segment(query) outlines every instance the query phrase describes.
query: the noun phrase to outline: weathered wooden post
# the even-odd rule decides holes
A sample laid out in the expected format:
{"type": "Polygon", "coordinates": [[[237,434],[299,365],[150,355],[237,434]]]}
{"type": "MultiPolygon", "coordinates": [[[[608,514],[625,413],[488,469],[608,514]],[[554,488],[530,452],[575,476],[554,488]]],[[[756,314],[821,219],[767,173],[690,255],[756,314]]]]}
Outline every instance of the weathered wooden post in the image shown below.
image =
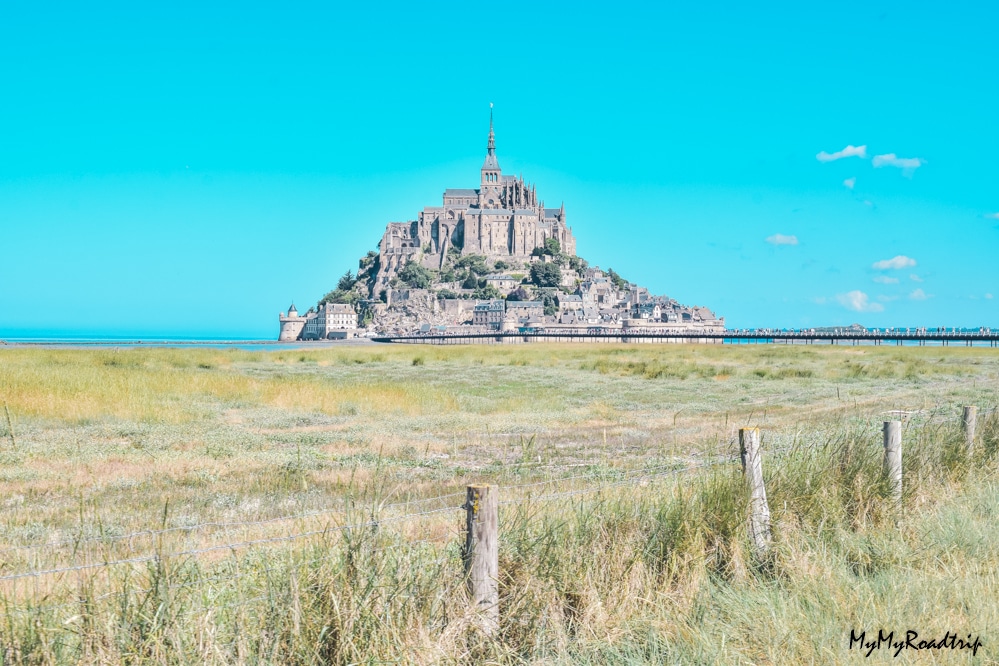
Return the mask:
{"type": "Polygon", "coordinates": [[[902,462],[901,421],[886,421],[883,425],[884,463],[884,470],[889,479],[891,487],[893,501],[897,504],[901,503],[902,489],[902,462]]]}
{"type": "Polygon", "coordinates": [[[484,621],[482,627],[485,635],[491,635],[497,630],[499,623],[498,588],[498,490],[496,486],[488,485],[471,485],[467,487],[466,506],[467,529],[464,555],[465,567],[469,589],[474,605],[481,613],[484,621]]]}
{"type": "Polygon", "coordinates": [[[744,476],[750,488],[750,535],[753,541],[754,547],[758,554],[764,554],[769,548],[771,536],[769,508],[764,484],[760,442],[760,428],[741,428],[739,434],[741,459],[744,476]]]}
{"type": "Polygon", "coordinates": [[[13,426],[11,417],[9,409],[6,403],[4,403],[4,407],[6,418],[8,433],[12,448],[16,448],[16,444],[13,426]]]}
{"type": "Polygon", "coordinates": [[[970,457],[973,454],[977,423],[977,406],[965,406],[963,409],[962,423],[967,447],[967,452],[970,457]]]}

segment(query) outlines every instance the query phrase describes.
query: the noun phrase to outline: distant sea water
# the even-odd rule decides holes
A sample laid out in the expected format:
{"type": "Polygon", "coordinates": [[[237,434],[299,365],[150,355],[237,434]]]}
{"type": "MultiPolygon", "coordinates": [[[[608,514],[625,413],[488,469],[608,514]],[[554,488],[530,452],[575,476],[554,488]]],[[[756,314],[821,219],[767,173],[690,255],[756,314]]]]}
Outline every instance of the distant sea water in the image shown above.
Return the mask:
{"type": "Polygon", "coordinates": [[[253,339],[217,339],[176,337],[150,338],[134,337],[47,337],[43,336],[31,337],[4,337],[0,334],[0,349],[20,347],[71,348],[141,348],[146,347],[169,348],[198,348],[235,349],[255,351],[271,351],[317,349],[374,344],[369,340],[364,338],[347,340],[296,342],[278,342],[273,340],[253,339]]]}

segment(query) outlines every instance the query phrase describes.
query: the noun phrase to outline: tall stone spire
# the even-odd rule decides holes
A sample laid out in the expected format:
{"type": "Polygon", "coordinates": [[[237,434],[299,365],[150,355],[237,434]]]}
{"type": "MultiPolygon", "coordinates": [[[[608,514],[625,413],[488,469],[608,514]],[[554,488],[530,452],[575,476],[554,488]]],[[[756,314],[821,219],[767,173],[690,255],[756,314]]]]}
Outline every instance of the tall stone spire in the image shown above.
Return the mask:
{"type": "Polygon", "coordinates": [[[490,123],[488,140],[487,151],[488,155],[495,155],[495,139],[493,125],[493,103],[490,103],[490,123]]]}
{"type": "Polygon", "coordinates": [[[483,174],[483,182],[499,182],[499,174],[500,168],[495,153],[495,139],[493,127],[493,104],[490,102],[490,125],[487,149],[487,155],[482,168],[483,174]],[[485,171],[491,172],[487,178],[485,171]]]}

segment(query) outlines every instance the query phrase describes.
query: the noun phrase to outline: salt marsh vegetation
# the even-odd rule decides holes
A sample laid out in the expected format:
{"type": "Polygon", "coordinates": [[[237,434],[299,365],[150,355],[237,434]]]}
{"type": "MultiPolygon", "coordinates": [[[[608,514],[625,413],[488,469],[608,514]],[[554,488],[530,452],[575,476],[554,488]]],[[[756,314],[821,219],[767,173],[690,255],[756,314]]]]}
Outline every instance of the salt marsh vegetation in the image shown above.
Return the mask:
{"type": "MultiPolygon", "coordinates": [[[[837,663],[857,658],[846,650],[850,629],[913,626],[923,632],[963,631],[983,635],[978,661],[999,659],[998,538],[992,525],[999,512],[999,429],[991,412],[999,397],[999,355],[990,349],[959,348],[530,345],[513,348],[400,346],[261,352],[206,349],[63,350],[24,348],[0,350],[0,399],[10,411],[12,428],[0,419],[0,579],[3,663],[837,663]],[[461,499],[466,483],[496,483],[510,503],[501,507],[501,628],[495,640],[476,633],[461,579],[461,499]],[[736,432],[745,425],[761,426],[775,541],[772,557],[760,563],[748,552],[736,432]],[[897,417],[905,421],[905,517],[895,526],[880,471],[880,422],[897,417]],[[963,453],[958,415],[966,403],[982,409],[978,448],[970,461],[963,453]]],[[[939,653],[935,659],[968,662],[966,653],[939,653]]]]}

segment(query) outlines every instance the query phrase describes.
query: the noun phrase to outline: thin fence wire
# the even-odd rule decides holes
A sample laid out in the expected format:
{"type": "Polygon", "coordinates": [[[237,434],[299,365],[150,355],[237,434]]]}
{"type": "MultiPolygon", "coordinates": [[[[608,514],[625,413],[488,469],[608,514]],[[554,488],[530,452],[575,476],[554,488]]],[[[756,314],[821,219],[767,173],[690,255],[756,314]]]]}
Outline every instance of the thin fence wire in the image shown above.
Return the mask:
{"type": "MultiPolygon", "coordinates": [[[[0,583],[147,562],[179,557],[191,557],[219,551],[235,551],[247,548],[342,533],[365,528],[377,528],[381,525],[406,521],[419,517],[457,511],[466,507],[450,506],[383,518],[377,518],[346,525],[332,526],[289,534],[250,539],[198,548],[182,549],[166,553],[158,552],[117,559],[10,573],[0,576],[0,583]]],[[[728,455],[702,459],[695,464],[678,468],[679,462],[665,463],[638,469],[622,470],[618,479],[585,487],[538,495],[528,494],[499,502],[504,506],[545,501],[594,493],[650,479],[681,475],[717,465],[738,461],[740,457],[728,455]]],[[[340,509],[328,508],[323,510],[254,521],[206,522],[192,526],[139,531],[110,538],[95,537],[54,543],[8,547],[0,550],[4,552],[18,549],[56,547],[71,544],[77,547],[81,542],[98,541],[103,545],[108,541],[121,541],[129,538],[155,536],[182,531],[188,532],[209,527],[229,528],[236,527],[251,527],[333,513],[340,509]]],[[[606,478],[607,473],[590,473],[519,484],[499,486],[500,492],[521,491],[559,484],[606,478]]],[[[383,510],[451,499],[466,494],[458,492],[435,497],[390,504],[379,508],[383,510]]],[[[430,537],[414,541],[405,541],[376,549],[368,552],[385,551],[439,541],[440,537],[430,537]]],[[[774,455],[802,448],[799,443],[770,450],[769,454],[774,455]]],[[[196,579],[182,587],[202,585],[211,580],[196,579]]],[[[367,510],[376,511],[377,507],[350,507],[357,511],[367,510]]],[[[103,599],[118,593],[109,593],[88,601],[103,599]]],[[[151,588],[137,593],[149,594],[155,590],[151,588]]],[[[70,606],[76,601],[50,607],[70,606]]],[[[929,411],[925,409],[911,412],[923,414],[929,411]]],[[[308,563],[314,563],[323,558],[318,558],[308,563]]],[[[232,579],[232,573],[225,575],[232,579]]]]}
{"type": "Polygon", "coordinates": [[[674,468],[651,472],[627,479],[585,488],[559,492],[538,496],[529,496],[525,498],[520,498],[501,501],[499,505],[506,505],[539,502],[543,501],[598,492],[608,489],[632,484],[638,481],[656,478],[662,478],[670,476],[676,476],[726,462],[731,462],[727,459],[708,463],[708,462],[680,469],[674,468]]]}
{"type": "MultiPolygon", "coordinates": [[[[188,534],[211,528],[222,530],[243,527],[255,527],[263,525],[306,519],[359,508],[344,500],[335,505],[314,510],[254,520],[240,521],[207,521],[195,524],[157,529],[139,530],[119,535],[74,536],[60,541],[29,544],[17,544],[0,547],[0,553],[23,551],[55,549],[71,546],[78,547],[82,544],[97,543],[104,545],[142,538],[147,538],[180,532],[188,534]]],[[[595,472],[526,483],[503,486],[504,490],[519,489],[586,479],[603,478],[613,474],[606,472],[595,472]]],[[[910,421],[912,416],[927,413],[931,415],[929,421],[944,415],[939,412],[954,410],[954,404],[939,404],[931,407],[915,410],[886,410],[882,415],[906,415],[910,421]]],[[[434,497],[417,499],[385,505],[378,509],[383,511],[405,506],[425,504],[463,496],[465,492],[456,492],[434,497]]],[[[646,473],[649,468],[634,470],[623,470],[623,475],[646,473]]],[[[679,463],[664,463],[658,468],[668,468],[679,463]]],[[[995,409],[983,411],[983,416],[991,416],[995,409]]],[[[794,447],[785,447],[771,452],[777,453],[794,447]]],[[[954,418],[951,414],[946,420],[954,418]]]]}
{"type": "MultiPolygon", "coordinates": [[[[237,550],[249,547],[300,540],[306,538],[395,523],[418,517],[455,511],[463,509],[462,505],[405,514],[401,516],[374,519],[352,524],[307,531],[220,544],[199,548],[183,549],[166,553],[158,552],[111,560],[24,571],[0,575],[0,582],[14,581],[26,578],[47,576],[91,570],[127,564],[136,564],[178,557],[187,557],[228,550],[237,550]]],[[[697,469],[712,463],[707,463],[679,468],[675,463],[625,471],[622,479],[580,489],[552,494],[554,497],[584,494],[621,486],[659,475],[679,474],[697,469]]],[[[542,482],[501,486],[500,491],[520,490],[587,478],[597,478],[592,475],[578,475],[542,482]]],[[[507,500],[500,504],[507,504],[533,500],[529,497],[507,500]]],[[[259,521],[250,521],[245,525],[259,525],[259,521]]],[[[453,497],[465,493],[455,493],[445,497],[453,497]]],[[[730,459],[719,459],[718,462],[726,462],[730,459]]],[[[162,535],[165,531],[151,531],[162,535]]]]}
{"type": "MultiPolygon", "coordinates": [[[[335,507],[328,507],[312,511],[285,515],[270,518],[246,521],[209,521],[187,526],[178,526],[159,529],[141,530],[119,535],[102,535],[70,538],[55,542],[46,542],[34,544],[11,545],[0,548],[0,553],[23,550],[54,549],[70,546],[76,547],[81,544],[98,542],[103,545],[128,540],[151,537],[180,532],[190,533],[209,528],[225,529],[235,527],[248,527],[306,519],[359,508],[351,506],[346,500],[335,507]]],[[[440,501],[466,495],[464,491],[439,496],[384,505],[378,509],[383,511],[400,507],[440,501]]]]}
{"type": "MultiPolygon", "coordinates": [[[[209,577],[201,576],[193,576],[184,582],[110,592],[91,597],[87,597],[61,603],[8,609],[12,613],[21,615],[55,611],[66,608],[78,608],[82,606],[94,606],[107,599],[114,597],[128,596],[142,598],[154,594],[170,594],[192,589],[202,590],[211,589],[214,584],[225,583],[228,590],[237,589],[241,581],[257,580],[261,570],[257,568],[247,567],[219,573],[209,577]]],[[[413,541],[407,541],[362,551],[367,555],[403,549],[412,549],[423,544],[438,543],[451,534],[446,533],[413,541]]],[[[310,569],[330,559],[329,554],[305,560],[295,560],[289,568],[283,569],[281,573],[296,575],[303,569],[310,569]]],[[[452,555],[445,553],[430,562],[420,562],[424,565],[434,566],[442,564],[451,559],[452,555]]]]}
{"type": "MultiPolygon", "coordinates": [[[[317,517],[349,509],[356,511],[375,511],[377,507],[350,507],[345,504],[341,506],[325,508],[321,510],[285,515],[264,519],[244,521],[219,521],[198,523],[194,525],[135,531],[119,535],[105,535],[71,538],[60,541],[7,546],[0,548],[0,553],[18,551],[53,550],[70,546],[77,548],[82,544],[95,543],[104,546],[125,541],[132,541],[177,533],[189,534],[208,528],[215,528],[221,531],[236,528],[257,527],[265,525],[317,517]]],[[[603,472],[598,472],[550,479],[534,482],[501,486],[503,490],[515,490],[569,482],[587,479],[598,479],[616,475],[603,472]]],[[[381,512],[401,507],[441,501],[466,495],[463,491],[434,497],[390,504],[377,508],[381,512]]],[[[626,479],[629,475],[642,474],[654,469],[671,469],[682,463],[678,461],[639,469],[619,471],[626,479]]],[[[418,512],[399,516],[403,518],[424,514],[418,512]]],[[[134,544],[129,543],[129,550],[135,552],[134,544]]]]}
{"type": "Polygon", "coordinates": [[[679,461],[659,464],[648,467],[628,470],[620,470],[616,475],[612,472],[602,472],[583,474],[525,483],[499,486],[500,491],[518,490],[587,479],[605,479],[610,476],[622,476],[626,478],[630,475],[640,475],[659,470],[681,470],[690,468],[683,466],[683,461],[679,461]]]}
{"type": "MultiPolygon", "coordinates": [[[[382,524],[401,521],[416,517],[464,509],[464,506],[451,506],[380,520],[371,520],[330,529],[309,531],[290,535],[250,540],[205,548],[184,550],[165,554],[155,554],[139,557],[0,576],[0,581],[10,581],[31,577],[37,577],[184,556],[193,556],[221,550],[237,550],[245,547],[290,541],[320,535],[378,526],[382,524]]],[[[16,614],[34,614],[95,605],[109,598],[129,595],[139,600],[155,593],[172,594],[191,589],[212,590],[212,585],[225,582],[227,590],[238,591],[240,583],[252,578],[256,580],[261,572],[256,568],[228,571],[209,577],[197,576],[183,582],[109,593],[62,603],[11,609],[16,614]]],[[[499,502],[506,505],[551,501],[555,499],[594,493],[651,479],[680,475],[734,460],[730,457],[706,461],[696,465],[679,468],[674,464],[627,471],[627,478],[577,489],[546,494],[541,496],[529,495],[499,502]]],[[[450,534],[446,533],[412,541],[404,541],[363,551],[367,554],[414,548],[427,543],[438,543],[450,534]]],[[[593,477],[589,475],[579,475],[540,483],[500,486],[501,492],[593,477]]],[[[324,556],[293,563],[290,571],[286,569],[282,573],[295,575],[303,568],[309,568],[329,559],[324,556]]],[[[248,606],[268,599],[273,596],[269,593],[239,601],[238,606],[248,606]]],[[[425,565],[434,566],[442,565],[452,558],[444,544],[444,553],[425,565]]],[[[173,617],[185,617],[217,610],[211,607],[199,607],[173,617]]]]}
{"type": "Polygon", "coordinates": [[[36,577],[83,571],[126,564],[133,564],[178,557],[193,556],[227,550],[236,550],[248,547],[299,540],[305,538],[342,532],[369,527],[378,527],[384,524],[408,520],[415,517],[443,513],[462,509],[464,506],[451,506],[445,508],[435,509],[382,519],[375,519],[358,523],[302,532],[289,535],[275,536],[216,545],[202,548],[180,550],[166,553],[156,553],[101,562],[83,564],[39,570],[24,571],[0,576],[0,582],[12,581],[32,577],[36,577]]]}

